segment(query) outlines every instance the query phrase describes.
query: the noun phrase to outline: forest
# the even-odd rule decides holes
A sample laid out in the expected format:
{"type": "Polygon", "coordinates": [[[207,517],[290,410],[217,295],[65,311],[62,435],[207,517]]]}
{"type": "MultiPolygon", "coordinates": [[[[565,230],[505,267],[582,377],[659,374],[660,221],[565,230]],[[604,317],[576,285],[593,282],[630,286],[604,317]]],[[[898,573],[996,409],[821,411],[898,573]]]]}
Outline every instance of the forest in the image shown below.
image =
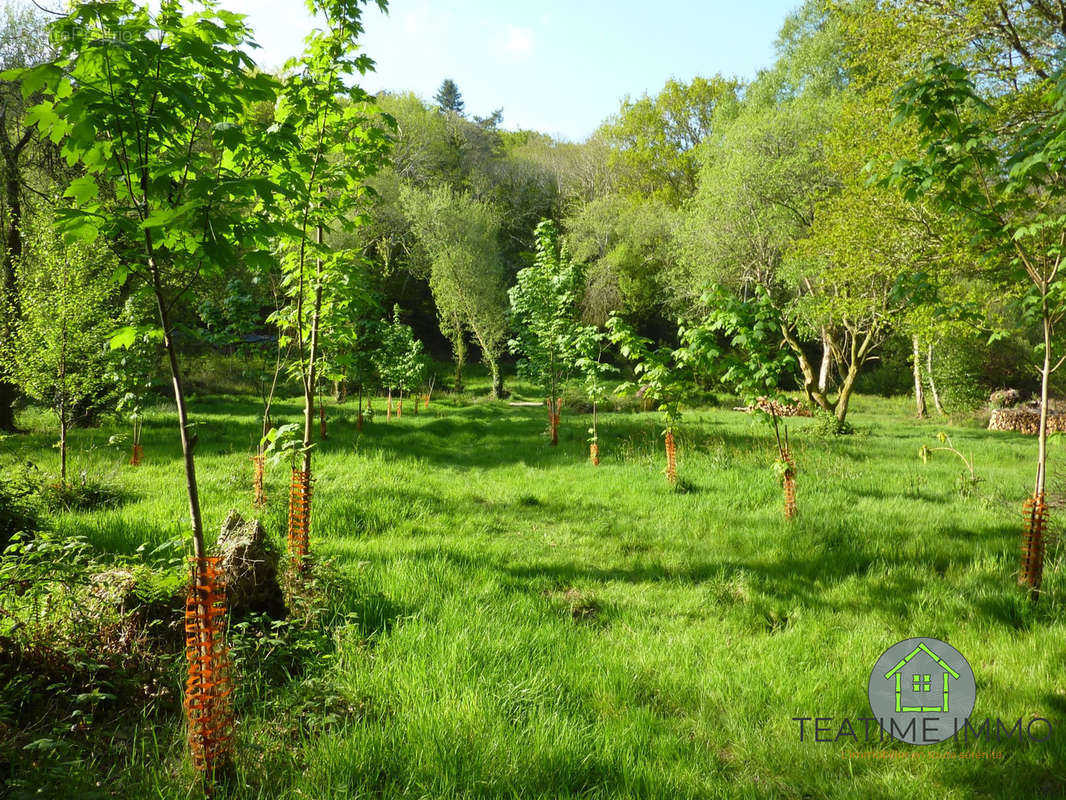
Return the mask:
{"type": "Polygon", "coordinates": [[[617,110],[582,142],[506,126],[507,102],[475,114],[446,73],[434,97],[361,89],[376,64],[362,43],[368,16],[398,11],[402,0],[305,0],[317,24],[300,54],[273,72],[258,65],[254,31],[224,2],[72,0],[56,10],[9,1],[0,18],[0,797],[760,797],[807,798],[937,796],[1026,798],[1066,796],[1066,587],[1059,511],[1066,502],[1061,454],[1066,428],[1066,275],[1066,6],[1038,0],[806,0],[781,22],[772,60],[749,79],[717,73],[670,78],[657,92],[618,98],[617,110]],[[965,715],[1018,729],[976,745],[956,735],[923,748],[893,733],[806,740],[796,720],[878,717],[872,668],[889,646],[918,636],[966,659],[977,697],[965,715]]]}

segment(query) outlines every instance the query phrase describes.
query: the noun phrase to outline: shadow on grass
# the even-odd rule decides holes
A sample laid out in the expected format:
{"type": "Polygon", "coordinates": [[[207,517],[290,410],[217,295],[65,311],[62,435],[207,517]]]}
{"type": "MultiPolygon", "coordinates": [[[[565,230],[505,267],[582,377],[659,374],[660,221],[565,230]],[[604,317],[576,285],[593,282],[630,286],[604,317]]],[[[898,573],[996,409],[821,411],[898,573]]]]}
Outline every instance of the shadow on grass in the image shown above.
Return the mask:
{"type": "MultiPolygon", "coordinates": [[[[378,420],[366,426],[361,435],[348,420],[333,423],[329,440],[321,445],[323,452],[328,452],[342,442],[354,443],[358,435],[360,448],[372,446],[396,459],[415,458],[451,467],[490,468],[513,464],[523,464],[535,467],[557,466],[568,458],[580,463],[588,459],[587,417],[564,419],[559,430],[559,446],[552,447],[547,441],[547,424],[534,409],[486,405],[453,410],[428,422],[407,423],[406,418],[388,423],[378,420]]],[[[600,438],[611,443],[602,450],[606,460],[620,453],[631,454],[638,452],[658,455],[662,446],[657,416],[650,414],[620,413],[616,415],[604,414],[601,418],[600,438]]],[[[734,431],[716,431],[716,443],[737,451],[750,451],[768,444],[768,438],[734,431]]]]}

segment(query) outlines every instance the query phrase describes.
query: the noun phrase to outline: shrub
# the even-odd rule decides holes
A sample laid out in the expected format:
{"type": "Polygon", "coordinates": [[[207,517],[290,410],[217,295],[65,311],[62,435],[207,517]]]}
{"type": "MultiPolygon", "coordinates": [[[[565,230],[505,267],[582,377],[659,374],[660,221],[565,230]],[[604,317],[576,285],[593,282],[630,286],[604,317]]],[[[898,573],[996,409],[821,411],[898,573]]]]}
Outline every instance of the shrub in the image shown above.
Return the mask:
{"type": "Polygon", "coordinates": [[[948,340],[933,353],[933,376],[945,408],[950,412],[970,412],[985,404],[992,387],[987,384],[982,373],[983,364],[988,354],[984,342],[974,336],[959,336],[948,340]]]}
{"type": "Polygon", "coordinates": [[[85,511],[118,504],[124,498],[121,490],[111,482],[90,476],[83,470],[78,480],[64,484],[60,483],[45,482],[40,485],[39,494],[42,504],[51,512],[85,511]]]}
{"type": "Polygon", "coordinates": [[[8,468],[0,472],[0,553],[6,547],[16,533],[31,534],[38,530],[40,506],[37,494],[39,486],[39,475],[35,466],[27,464],[21,466],[8,468]]]}
{"type": "Polygon", "coordinates": [[[831,412],[819,408],[814,410],[814,423],[809,429],[812,434],[825,438],[836,436],[854,434],[854,427],[846,421],[841,421],[831,412]]]}

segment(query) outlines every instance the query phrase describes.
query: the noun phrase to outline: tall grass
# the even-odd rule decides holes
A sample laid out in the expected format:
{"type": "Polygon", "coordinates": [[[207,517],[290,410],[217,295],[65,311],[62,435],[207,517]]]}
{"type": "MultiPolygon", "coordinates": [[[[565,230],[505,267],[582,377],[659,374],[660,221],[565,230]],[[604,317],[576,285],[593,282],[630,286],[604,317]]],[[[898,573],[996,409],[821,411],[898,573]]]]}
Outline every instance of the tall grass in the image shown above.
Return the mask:
{"type": "MultiPolygon", "coordinates": [[[[941,797],[1044,797],[1066,793],[1066,635],[1062,547],[1051,547],[1041,602],[1032,606],[1015,589],[1021,517],[1035,451],[1033,439],[968,427],[951,428],[954,443],[977,459],[977,491],[959,491],[960,465],[945,457],[923,464],[917,456],[943,423],[910,421],[905,401],[857,397],[852,414],[858,435],[825,439],[809,435],[810,420],[789,420],[801,513],[791,523],[783,519],[772,432],[725,408],[690,411],[678,436],[679,471],[687,492],[673,492],[663,477],[661,426],[656,414],[605,413],[600,420],[601,466],[588,464],[585,416],[563,413],[559,447],[548,447],[544,410],[441,395],[426,410],[384,423],[383,413],[357,434],[354,404],[330,408],[330,439],[318,445],[312,551],[333,561],[341,580],[319,658],[287,679],[266,684],[255,672],[242,676],[237,780],[226,796],[245,798],[458,797],[941,797]],[[869,669],[887,646],[913,635],[946,639],[970,659],[979,685],[975,717],[1049,718],[1056,732],[1045,744],[935,745],[938,752],[1002,751],[1003,759],[881,760],[849,758],[856,749],[908,750],[905,745],[800,742],[794,717],[866,717],[869,669]]],[[[118,473],[128,500],[117,508],[58,515],[52,523],[64,533],[85,535],[100,554],[127,554],[185,533],[180,450],[165,409],[145,416],[143,467],[122,467],[127,452],[101,448],[79,457],[85,470],[118,473]]],[[[192,411],[199,424],[198,462],[207,528],[216,530],[231,506],[253,515],[250,456],[258,437],[254,397],[199,398],[192,411]]],[[[124,763],[94,765],[118,797],[188,798],[191,779],[177,717],[138,723],[124,763]]],[[[54,470],[56,457],[42,419],[28,414],[29,435],[3,441],[3,460],[30,460],[54,470]]],[[[265,524],[280,543],[284,532],[286,467],[268,468],[265,524]]],[[[301,404],[295,398],[276,405],[275,425],[298,419],[301,404]]],[[[106,439],[106,431],[75,431],[73,449],[106,439]]],[[[516,397],[535,396],[519,383],[516,397]]]]}

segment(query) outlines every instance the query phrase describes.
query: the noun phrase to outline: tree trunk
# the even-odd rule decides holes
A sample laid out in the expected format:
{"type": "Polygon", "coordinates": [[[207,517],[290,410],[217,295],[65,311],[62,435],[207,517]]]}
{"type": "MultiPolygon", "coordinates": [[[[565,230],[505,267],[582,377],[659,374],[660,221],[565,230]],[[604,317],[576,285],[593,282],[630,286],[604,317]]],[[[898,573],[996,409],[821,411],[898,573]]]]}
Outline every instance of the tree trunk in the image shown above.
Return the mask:
{"type": "Polygon", "coordinates": [[[463,380],[462,375],[465,359],[465,346],[456,348],[456,366],[454,391],[458,393],[463,391],[463,380]]]}
{"type": "Polygon", "coordinates": [[[59,411],[60,433],[60,447],[61,467],[60,471],[61,485],[65,487],[67,483],[67,415],[65,406],[61,402],[59,411]]]}
{"type": "Polygon", "coordinates": [[[942,403],[934,380],[932,363],[933,355],[933,345],[930,343],[927,353],[927,377],[934,402],[934,405],[938,413],[942,415],[947,414],[942,403]]]}
{"type": "MultiPolygon", "coordinates": [[[[5,192],[6,215],[5,250],[0,255],[0,310],[4,311],[0,323],[0,338],[9,338],[12,323],[19,318],[20,309],[15,266],[23,251],[22,234],[21,177],[17,160],[23,144],[18,144],[12,149],[5,131],[0,130],[0,144],[3,148],[6,171],[5,192]]],[[[17,385],[8,379],[0,371],[0,432],[16,432],[14,405],[20,393],[17,385]]]]}
{"type": "Polygon", "coordinates": [[[826,331],[822,329],[822,347],[823,349],[818,378],[818,391],[824,395],[828,390],[828,385],[830,369],[832,360],[832,353],[831,348],[826,331]]]}
{"type": "MultiPolygon", "coordinates": [[[[322,300],[322,258],[316,258],[316,285],[312,313],[308,359],[308,366],[304,388],[304,397],[305,401],[304,416],[305,429],[304,430],[302,471],[306,474],[311,472],[311,450],[314,420],[314,394],[317,380],[316,363],[318,352],[319,325],[322,300]]],[[[319,225],[316,232],[316,241],[321,246],[323,239],[323,227],[319,225]]]]}
{"type": "Polygon", "coordinates": [[[845,422],[854,385],[859,373],[859,367],[856,363],[849,366],[849,367],[839,391],[835,405],[834,411],[836,418],[841,425],[845,422]]]}
{"type": "Polygon", "coordinates": [[[1044,350],[1041,368],[1041,402],[1038,435],[1038,456],[1037,471],[1033,494],[1025,504],[1026,527],[1023,533],[1021,545],[1021,564],[1018,576],[1018,583],[1026,588],[1032,601],[1039,600],[1044,562],[1047,521],[1047,508],[1045,500],[1047,445],[1048,397],[1051,371],[1052,323],[1049,312],[1047,292],[1048,288],[1046,283],[1040,287],[1042,292],[1042,319],[1044,350]]]}
{"type": "Polygon", "coordinates": [[[912,339],[913,349],[913,370],[915,390],[916,416],[920,419],[925,419],[927,416],[927,410],[924,391],[924,387],[921,372],[921,356],[918,337],[914,336],[912,339]]]}
{"type": "Polygon", "coordinates": [[[803,391],[808,403],[817,405],[825,411],[833,411],[833,407],[829,402],[824,391],[819,389],[818,382],[812,367],[801,346],[787,326],[781,324],[781,330],[783,337],[795,355],[803,377],[802,384],[803,391]]]}
{"type": "Polygon", "coordinates": [[[1043,302],[1043,319],[1044,351],[1041,372],[1041,399],[1040,418],[1038,434],[1038,462],[1034,493],[1038,495],[1043,495],[1045,490],[1045,480],[1047,453],[1047,431],[1049,386],[1051,371],[1052,327],[1048,309],[1046,293],[1043,302]]]}
{"type": "Polygon", "coordinates": [[[501,371],[497,360],[493,360],[490,364],[492,377],[491,397],[494,399],[500,399],[503,395],[503,383],[501,371]]]}
{"type": "Polygon", "coordinates": [[[203,528],[195,468],[194,451],[198,437],[190,434],[187,407],[176,347],[173,339],[168,310],[156,267],[149,237],[147,246],[149,265],[157,306],[164,337],[164,344],[170,369],[178,417],[181,442],[190,512],[194,558],[203,559],[206,554],[203,536],[203,528]]]}

